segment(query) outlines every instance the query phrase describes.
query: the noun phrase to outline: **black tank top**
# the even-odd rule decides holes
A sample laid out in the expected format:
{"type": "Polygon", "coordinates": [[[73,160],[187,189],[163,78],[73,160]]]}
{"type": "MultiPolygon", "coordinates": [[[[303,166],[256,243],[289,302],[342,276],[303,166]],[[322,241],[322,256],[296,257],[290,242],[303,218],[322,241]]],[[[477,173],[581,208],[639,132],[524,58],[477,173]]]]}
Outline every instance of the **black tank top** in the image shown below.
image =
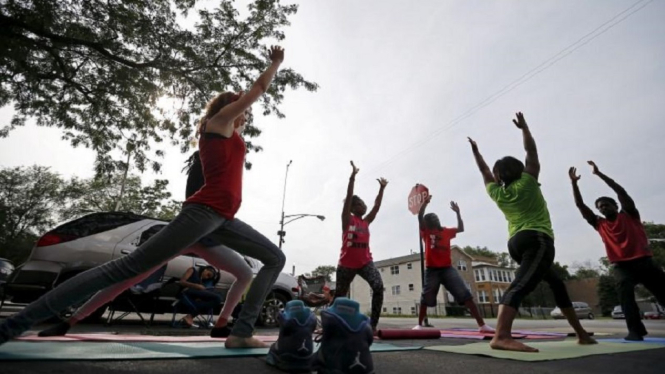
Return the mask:
{"type": "Polygon", "coordinates": [[[186,187],[186,199],[194,194],[204,185],[205,181],[203,173],[201,161],[199,155],[199,151],[196,151],[192,156],[193,161],[189,169],[186,187]]]}

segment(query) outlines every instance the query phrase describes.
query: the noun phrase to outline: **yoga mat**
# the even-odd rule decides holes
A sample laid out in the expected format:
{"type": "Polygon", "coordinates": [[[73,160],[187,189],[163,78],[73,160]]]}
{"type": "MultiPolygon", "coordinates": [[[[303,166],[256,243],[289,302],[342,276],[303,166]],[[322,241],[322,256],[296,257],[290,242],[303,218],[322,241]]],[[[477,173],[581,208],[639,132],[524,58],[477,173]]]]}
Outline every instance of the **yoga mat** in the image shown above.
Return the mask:
{"type": "Polygon", "coordinates": [[[622,338],[612,339],[608,338],[602,339],[598,339],[599,342],[617,343],[621,343],[636,344],[634,343],[658,344],[665,345],[665,338],[651,337],[645,337],[643,341],[629,341],[622,338]]]}
{"type": "MultiPolygon", "coordinates": [[[[224,342],[227,338],[212,338],[209,336],[164,336],[150,335],[128,334],[100,334],[68,334],[64,336],[42,337],[35,335],[28,335],[19,337],[14,339],[19,341],[40,342],[52,341],[65,342],[84,342],[88,341],[105,342],[224,342]]],[[[275,335],[261,336],[256,335],[254,337],[264,342],[275,342],[279,336],[275,335]]]]}
{"type": "MultiPolygon", "coordinates": [[[[212,358],[250,356],[262,356],[267,354],[269,348],[243,349],[227,349],[218,343],[176,343],[132,342],[123,343],[115,342],[28,342],[12,341],[0,346],[0,361],[15,360],[123,360],[163,359],[202,358],[212,358]]],[[[389,344],[376,343],[371,346],[371,352],[405,351],[421,349],[423,347],[401,347],[389,344]]]]}
{"type": "Polygon", "coordinates": [[[411,339],[439,339],[441,335],[440,331],[436,329],[424,329],[420,330],[404,329],[382,329],[378,331],[378,337],[383,340],[411,339]]]}
{"type": "Polygon", "coordinates": [[[612,343],[604,342],[594,345],[589,345],[583,346],[579,345],[573,340],[566,340],[564,341],[535,342],[527,344],[541,351],[537,353],[529,353],[495,350],[491,349],[488,343],[473,343],[464,345],[452,346],[433,346],[425,347],[424,349],[436,351],[464,354],[485,356],[489,357],[522,361],[542,361],[568,359],[604,354],[611,354],[662,348],[659,344],[634,344],[612,343]]]}
{"type": "MultiPolygon", "coordinates": [[[[566,333],[550,332],[531,331],[527,330],[513,330],[512,332],[513,334],[529,336],[541,336],[562,337],[566,337],[571,335],[566,333]]],[[[455,331],[459,331],[478,332],[478,329],[460,328],[452,328],[448,330],[455,331]]],[[[592,335],[594,333],[589,333],[592,335]]]]}
{"type": "MultiPolygon", "coordinates": [[[[489,340],[494,337],[494,333],[482,333],[477,330],[452,330],[440,330],[441,337],[455,338],[484,340],[489,340]]],[[[513,333],[512,335],[513,339],[522,339],[526,337],[526,335],[519,334],[513,333]]]]}

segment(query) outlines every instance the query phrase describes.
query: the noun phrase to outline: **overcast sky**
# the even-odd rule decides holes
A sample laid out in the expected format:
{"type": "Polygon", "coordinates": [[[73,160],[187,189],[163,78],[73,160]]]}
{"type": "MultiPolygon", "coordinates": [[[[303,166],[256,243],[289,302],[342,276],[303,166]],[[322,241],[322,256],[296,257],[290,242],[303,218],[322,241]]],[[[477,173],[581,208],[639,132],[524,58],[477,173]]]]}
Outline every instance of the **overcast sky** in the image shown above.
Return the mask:
{"type": "MultiPolygon", "coordinates": [[[[286,164],[292,159],[286,190],[285,214],[309,213],[327,216],[324,222],[309,217],[286,225],[287,271],[295,264],[298,275],[320,265],[336,265],[341,245],[340,214],[350,171],[349,159],[361,169],[356,179],[356,193],[371,207],[378,190],[378,176],[389,180],[381,209],[371,228],[371,248],[375,261],[403,255],[418,249],[417,220],[407,209],[407,196],[414,183],[426,184],[433,196],[430,211],[438,213],[444,225],[456,224],[448,201],[458,201],[467,230],[452,242],[459,245],[485,246],[494,251],[506,251],[507,225],[502,214],[486,194],[465,137],[474,137],[489,165],[506,154],[524,158],[520,133],[511,122],[516,111],[523,111],[537,142],[542,166],[540,182],[551,213],[556,237],[556,260],[569,265],[605,256],[599,235],[583,220],[574,205],[567,170],[574,165],[582,171],[581,188],[588,205],[601,195],[612,195],[611,190],[591,174],[585,160],[592,159],[631,193],[645,220],[665,223],[663,178],[665,99],[665,2],[656,0],[590,42],[553,64],[545,64],[542,72],[460,121],[452,122],[551,58],[636,2],[632,0],[560,1],[424,1],[303,1],[286,32],[284,64],[321,85],[319,92],[288,92],[282,109],[287,119],[256,116],[255,122],[264,132],[256,141],[265,148],[262,153],[249,155],[254,169],[245,173],[243,204],[238,216],[277,242],[286,164]]],[[[92,177],[94,154],[87,149],[74,149],[60,138],[60,130],[29,125],[0,140],[0,166],[45,165],[65,176],[92,177]]],[[[185,177],[180,171],[187,156],[169,147],[161,175],[144,173],[145,182],[161,177],[170,180],[170,189],[176,199],[184,199],[185,177]]],[[[11,108],[1,109],[2,126],[11,119],[11,108]]]]}

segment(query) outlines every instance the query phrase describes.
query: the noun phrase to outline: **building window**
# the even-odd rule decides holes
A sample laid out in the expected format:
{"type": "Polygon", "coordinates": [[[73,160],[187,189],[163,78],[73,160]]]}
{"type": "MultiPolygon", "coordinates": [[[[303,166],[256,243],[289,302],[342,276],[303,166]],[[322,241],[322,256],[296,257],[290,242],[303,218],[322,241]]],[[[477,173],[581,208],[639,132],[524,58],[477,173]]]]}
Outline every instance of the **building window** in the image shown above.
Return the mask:
{"type": "Polygon", "coordinates": [[[401,314],[401,307],[393,307],[393,314],[399,314],[397,315],[401,314]]]}
{"type": "Polygon", "coordinates": [[[381,268],[380,271],[383,272],[384,272],[384,268],[381,268]]]}
{"type": "Polygon", "coordinates": [[[478,300],[481,303],[487,303],[488,301],[488,297],[486,291],[482,290],[477,292],[478,300]]]}
{"type": "Polygon", "coordinates": [[[399,285],[395,286],[392,286],[392,295],[399,295],[401,293],[401,289],[399,285]]]}
{"type": "Polygon", "coordinates": [[[412,269],[412,263],[408,263],[407,265],[407,269],[410,270],[412,269]]]}
{"type": "Polygon", "coordinates": [[[485,281],[486,279],[485,271],[486,269],[485,270],[484,268],[479,270],[481,275],[481,281],[485,281]]]}
{"type": "Polygon", "coordinates": [[[413,284],[409,284],[408,287],[409,291],[414,291],[414,286],[413,284]]]}
{"type": "Polygon", "coordinates": [[[385,306],[383,309],[384,314],[385,313],[387,312],[387,308],[385,306]]]}
{"type": "Polygon", "coordinates": [[[489,275],[489,279],[490,281],[494,281],[494,274],[492,269],[488,269],[489,275]]]}
{"type": "Polygon", "coordinates": [[[399,265],[395,265],[390,267],[391,275],[395,275],[399,274],[399,265]]]}
{"type": "Polygon", "coordinates": [[[499,303],[500,299],[500,291],[497,287],[495,290],[494,288],[494,303],[499,303]]]}
{"type": "Polygon", "coordinates": [[[467,265],[465,260],[459,260],[458,263],[458,267],[457,265],[458,270],[465,271],[467,270],[467,265]]]}
{"type": "Polygon", "coordinates": [[[474,269],[475,280],[476,282],[480,281],[480,276],[479,271],[477,268],[475,271],[474,269]]]}
{"type": "Polygon", "coordinates": [[[411,308],[411,313],[412,315],[416,315],[416,307],[414,306],[412,307],[411,308]]]}

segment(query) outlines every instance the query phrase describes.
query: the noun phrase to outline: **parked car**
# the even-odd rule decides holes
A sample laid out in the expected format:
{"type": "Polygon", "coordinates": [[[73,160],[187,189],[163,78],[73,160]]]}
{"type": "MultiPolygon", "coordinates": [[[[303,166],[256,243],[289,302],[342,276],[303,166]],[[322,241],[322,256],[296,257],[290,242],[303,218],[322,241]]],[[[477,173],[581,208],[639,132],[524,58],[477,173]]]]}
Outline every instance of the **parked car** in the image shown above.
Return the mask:
{"type": "MultiPolygon", "coordinates": [[[[594,314],[593,314],[592,310],[587,303],[583,302],[573,302],[572,304],[578,318],[581,319],[589,319],[591,320],[595,318],[594,314]]],[[[565,319],[565,317],[561,311],[557,306],[550,314],[554,319],[565,319]]]]}
{"type": "MultiPolygon", "coordinates": [[[[148,236],[164,227],[167,222],[144,216],[123,212],[106,212],[87,215],[61,225],[43,235],[37,242],[28,260],[17,268],[5,287],[7,296],[14,303],[30,303],[51,289],[81,272],[130,253],[148,236]]],[[[281,272],[266,300],[258,322],[264,325],[272,326],[277,324],[276,315],[288,302],[298,297],[298,284],[294,276],[281,272]]],[[[188,268],[209,265],[206,261],[193,255],[181,255],[169,261],[163,281],[167,282],[170,278],[180,278],[188,268]]],[[[218,292],[225,294],[234,280],[232,274],[222,271],[216,288],[218,292]]],[[[163,307],[158,308],[160,313],[171,313],[171,302],[174,295],[164,295],[163,307]]],[[[244,256],[255,275],[262,266],[258,260],[244,256]]],[[[90,318],[100,318],[106,308],[102,307],[90,318]]]]}
{"type": "Polygon", "coordinates": [[[14,267],[11,261],[8,260],[3,258],[0,258],[0,285],[1,285],[6,282],[14,270],[14,267]]]}
{"type": "MultiPolygon", "coordinates": [[[[615,306],[610,316],[614,319],[625,319],[625,316],[622,309],[621,305],[616,305],[618,306],[615,306]]],[[[645,313],[640,310],[640,319],[646,318],[645,317],[645,313]]]]}
{"type": "Polygon", "coordinates": [[[642,316],[646,319],[665,319],[665,309],[658,304],[654,303],[652,305],[654,310],[645,312],[642,316]]]}

